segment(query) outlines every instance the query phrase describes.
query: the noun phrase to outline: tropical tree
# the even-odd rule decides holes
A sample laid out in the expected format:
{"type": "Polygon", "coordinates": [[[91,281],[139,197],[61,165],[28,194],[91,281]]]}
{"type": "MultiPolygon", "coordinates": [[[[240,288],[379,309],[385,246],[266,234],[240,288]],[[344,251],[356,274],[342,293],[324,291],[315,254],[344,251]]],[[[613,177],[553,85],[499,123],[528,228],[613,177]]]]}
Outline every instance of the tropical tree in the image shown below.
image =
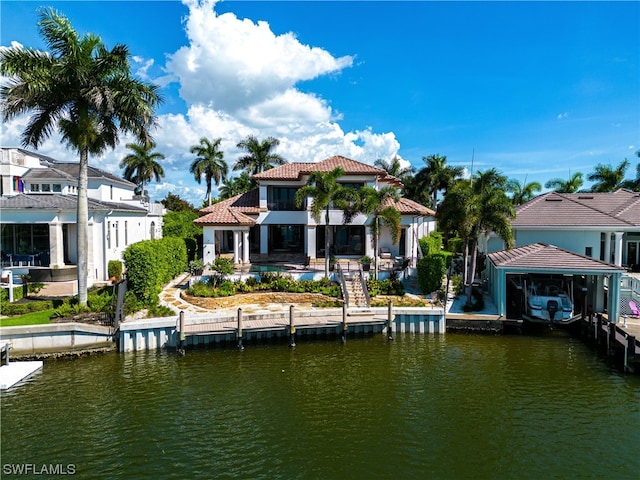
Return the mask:
{"type": "Polygon", "coordinates": [[[506,186],[506,191],[512,193],[511,200],[514,206],[517,206],[527,202],[535,197],[536,192],[540,192],[543,188],[539,182],[531,182],[527,183],[526,180],[522,183],[515,179],[510,179],[506,186]]]}
{"type": "Polygon", "coordinates": [[[545,183],[545,187],[554,191],[558,193],[577,193],[583,185],[583,174],[580,172],[576,172],[567,180],[556,178],[550,180],[545,183]]]}
{"type": "Polygon", "coordinates": [[[432,208],[436,209],[438,193],[442,191],[446,193],[449,188],[454,184],[455,180],[461,177],[465,171],[463,166],[454,167],[446,165],[446,156],[441,156],[437,153],[423,158],[426,166],[419,170],[415,177],[417,190],[428,192],[431,198],[430,203],[432,208]]]}
{"type": "Polygon", "coordinates": [[[0,108],[4,122],[29,112],[33,113],[22,135],[22,145],[37,148],[57,129],[62,141],[79,154],[78,193],[77,198],[78,300],[81,305],[87,304],[88,270],[88,163],[90,155],[100,155],[118,143],[120,133],[132,133],[142,144],[150,141],[150,129],[155,123],[154,109],[161,101],[157,86],[137,79],[131,75],[128,48],[120,43],[108,51],[99,36],[92,34],[79,35],[66,17],[49,7],[40,11],[38,26],[40,34],[49,48],[46,52],[17,45],[0,49],[0,72],[5,78],[0,89],[0,108]]]}
{"type": "Polygon", "coordinates": [[[487,235],[492,232],[496,233],[506,244],[507,249],[511,249],[514,244],[514,240],[511,221],[515,216],[515,210],[505,191],[507,179],[494,168],[483,172],[479,171],[473,180],[471,201],[467,208],[471,228],[470,237],[472,247],[468,277],[467,304],[472,305],[472,286],[475,278],[478,244],[481,235],[487,235]]]}
{"type": "Polygon", "coordinates": [[[372,246],[374,253],[374,273],[376,280],[378,275],[378,249],[380,230],[381,226],[385,226],[389,229],[394,245],[398,242],[401,230],[401,214],[394,205],[400,198],[400,193],[398,189],[391,186],[387,186],[378,190],[370,186],[366,186],[357,190],[357,196],[346,196],[341,200],[345,223],[349,223],[356,214],[361,213],[371,217],[372,246]]]}
{"type": "Polygon", "coordinates": [[[411,166],[407,167],[402,167],[401,160],[397,155],[388,161],[383,160],[385,159],[378,159],[374,161],[374,166],[380,168],[384,170],[390,175],[402,180],[409,176],[413,173],[413,169],[411,166]]]}
{"type": "Polygon", "coordinates": [[[247,154],[240,157],[234,166],[234,170],[244,170],[253,175],[257,174],[264,171],[285,163],[284,158],[279,155],[272,152],[280,143],[278,139],[270,137],[264,140],[260,141],[253,135],[249,135],[242,141],[237,144],[237,147],[247,151],[247,154]]]}
{"type": "Polygon", "coordinates": [[[168,193],[166,197],[161,202],[168,211],[172,211],[176,212],[181,211],[190,211],[197,212],[193,205],[187,201],[183,199],[178,195],[172,193],[168,193]]]}
{"type": "Polygon", "coordinates": [[[154,180],[158,181],[165,176],[163,168],[157,161],[165,158],[164,154],[157,152],[153,152],[156,146],[154,142],[150,141],[145,143],[129,143],[126,145],[132,152],[124,157],[119,166],[124,169],[123,175],[125,179],[129,180],[137,185],[136,192],[141,195],[145,196],[145,183],[154,180]]]}
{"type": "Polygon", "coordinates": [[[315,171],[310,174],[306,185],[297,190],[294,199],[298,209],[304,206],[307,198],[313,199],[310,210],[312,217],[316,223],[320,223],[322,213],[325,212],[325,277],[329,276],[330,244],[329,232],[330,218],[330,208],[334,203],[342,207],[343,211],[343,216],[349,214],[345,212],[347,204],[357,200],[353,194],[354,189],[345,187],[336,181],[346,173],[342,167],[337,167],[331,171],[327,172],[315,171]]]}
{"type": "Polygon", "coordinates": [[[445,229],[455,229],[465,242],[465,256],[464,260],[465,270],[464,277],[467,288],[467,304],[472,305],[472,286],[475,278],[476,262],[479,242],[481,237],[493,232],[503,239],[508,249],[512,248],[514,243],[511,221],[515,216],[515,210],[511,201],[506,194],[507,178],[499,173],[496,169],[491,169],[484,172],[478,172],[470,181],[464,180],[457,182],[446,195],[437,213],[439,228],[445,229]]]}
{"type": "Polygon", "coordinates": [[[611,165],[598,164],[593,172],[587,176],[587,180],[595,182],[591,187],[592,192],[612,192],[623,187],[626,169],[629,167],[629,161],[625,159],[616,168],[612,168],[611,165]]]}
{"type": "Polygon", "coordinates": [[[239,175],[231,178],[227,178],[222,184],[219,190],[220,195],[220,199],[227,199],[235,196],[239,194],[245,193],[255,188],[255,182],[245,170],[239,175]]]}
{"type": "MultiPolygon", "coordinates": [[[[640,161],[636,167],[636,178],[632,180],[626,180],[623,185],[623,188],[638,192],[640,191],[640,161]]],[[[640,150],[635,153],[636,157],[640,157],[640,150]]]]}
{"type": "Polygon", "coordinates": [[[197,182],[200,183],[204,175],[207,188],[205,197],[208,201],[209,207],[212,203],[212,181],[218,186],[222,180],[226,180],[228,172],[228,167],[224,159],[224,153],[220,150],[221,138],[217,138],[212,142],[204,137],[200,139],[200,144],[191,147],[190,152],[196,156],[190,167],[190,171],[194,176],[197,182]]]}

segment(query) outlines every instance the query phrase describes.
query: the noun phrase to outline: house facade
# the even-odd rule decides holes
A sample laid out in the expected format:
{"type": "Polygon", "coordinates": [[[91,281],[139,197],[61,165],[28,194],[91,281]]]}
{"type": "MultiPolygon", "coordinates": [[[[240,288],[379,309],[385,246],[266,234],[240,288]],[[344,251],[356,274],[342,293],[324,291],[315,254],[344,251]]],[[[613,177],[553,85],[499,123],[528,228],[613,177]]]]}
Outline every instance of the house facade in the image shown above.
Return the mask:
{"type": "MultiPolygon", "coordinates": [[[[56,270],[75,265],[77,261],[77,196],[79,163],[75,162],[64,162],[33,152],[17,148],[2,148],[0,160],[0,218],[2,262],[4,268],[52,269],[56,270]]],[[[135,184],[89,165],[88,174],[89,243],[88,262],[88,285],[108,279],[107,267],[109,260],[121,260],[124,249],[132,243],[162,236],[162,218],[164,211],[161,204],[149,202],[147,198],[134,195],[135,184]]]]}
{"type": "MultiPolygon", "coordinates": [[[[539,196],[516,208],[516,218],[512,221],[512,225],[516,247],[540,242],[556,246],[575,253],[633,270],[640,268],[640,193],[622,189],[610,193],[589,193],[567,194],[551,192],[539,196]]],[[[486,243],[486,254],[505,249],[504,243],[497,236],[491,235],[486,243]]]]}
{"type": "MultiPolygon", "coordinates": [[[[371,224],[374,217],[360,214],[345,225],[342,210],[331,208],[328,225],[323,214],[317,223],[309,210],[313,200],[309,198],[303,207],[297,207],[294,200],[297,190],[306,184],[310,174],[315,171],[329,172],[338,167],[344,168],[345,175],[337,180],[346,186],[358,188],[366,185],[378,189],[391,185],[401,189],[402,185],[400,181],[383,170],[345,157],[335,156],[316,163],[291,162],[253,176],[259,187],[249,192],[215,204],[201,210],[201,217],[194,222],[203,227],[203,261],[211,264],[219,254],[232,253],[235,265],[240,265],[277,258],[294,257],[314,259],[325,258],[327,254],[340,258],[359,258],[365,254],[372,258],[380,252],[374,252],[371,224]],[[327,236],[331,247],[328,253],[325,249],[327,236]]],[[[401,214],[401,233],[399,241],[394,244],[388,229],[381,225],[378,246],[392,257],[406,257],[414,262],[418,256],[418,240],[435,229],[435,215],[432,210],[408,199],[402,198],[393,204],[401,214]]]]}

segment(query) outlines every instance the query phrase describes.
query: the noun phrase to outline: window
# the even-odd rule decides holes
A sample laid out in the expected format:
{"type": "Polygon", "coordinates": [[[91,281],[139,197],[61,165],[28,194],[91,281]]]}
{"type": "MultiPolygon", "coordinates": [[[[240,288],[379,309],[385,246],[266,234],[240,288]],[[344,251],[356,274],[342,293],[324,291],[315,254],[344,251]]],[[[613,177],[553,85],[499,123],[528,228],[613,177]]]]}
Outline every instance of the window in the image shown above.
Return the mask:
{"type": "Polygon", "coordinates": [[[269,249],[270,253],[300,253],[304,251],[304,230],[302,225],[271,225],[269,228],[269,249]]]}
{"type": "Polygon", "coordinates": [[[42,184],[41,186],[42,192],[47,192],[47,193],[51,192],[51,185],[49,184],[42,184]]]}
{"type": "Polygon", "coordinates": [[[268,209],[274,211],[287,211],[302,210],[302,208],[298,208],[295,203],[295,194],[298,188],[286,187],[268,187],[267,194],[268,209]]]}
{"type": "Polygon", "coordinates": [[[110,232],[111,228],[111,223],[109,222],[107,222],[106,236],[107,244],[107,248],[111,248],[111,236],[110,232]]]}
{"type": "Polygon", "coordinates": [[[38,184],[31,184],[30,187],[30,191],[33,192],[39,192],[40,190],[40,185],[38,184]]]}
{"type": "Polygon", "coordinates": [[[125,246],[128,245],[128,223],[126,220],[124,223],[124,244],[125,246]]]}
{"type": "Polygon", "coordinates": [[[150,229],[150,237],[151,239],[155,239],[155,222],[151,222],[150,229]]]}
{"type": "Polygon", "coordinates": [[[115,222],[114,225],[114,231],[115,243],[115,247],[118,248],[119,246],[119,231],[118,233],[119,222],[115,222]]]}
{"type": "Polygon", "coordinates": [[[339,182],[343,187],[356,189],[357,190],[363,187],[365,183],[361,182],[339,182]]]}
{"type": "Polygon", "coordinates": [[[337,255],[363,255],[364,253],[365,226],[340,226],[335,228],[333,251],[333,253],[337,255]]]}
{"type": "Polygon", "coordinates": [[[593,247],[585,247],[585,256],[590,257],[594,256],[593,255],[593,247]]]}
{"type": "Polygon", "coordinates": [[[52,191],[55,192],[61,192],[62,190],[61,184],[53,184],[52,187],[52,191]]]}

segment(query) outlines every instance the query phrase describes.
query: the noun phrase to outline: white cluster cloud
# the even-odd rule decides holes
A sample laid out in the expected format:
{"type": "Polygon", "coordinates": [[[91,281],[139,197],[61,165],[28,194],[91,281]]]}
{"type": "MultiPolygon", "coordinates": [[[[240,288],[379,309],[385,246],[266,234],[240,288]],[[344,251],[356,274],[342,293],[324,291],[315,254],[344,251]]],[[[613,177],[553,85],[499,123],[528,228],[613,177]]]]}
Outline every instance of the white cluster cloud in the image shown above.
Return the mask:
{"type": "MultiPolygon", "coordinates": [[[[186,103],[186,112],[165,113],[158,118],[159,129],[154,133],[158,151],[167,157],[162,163],[166,175],[164,183],[148,185],[149,194],[157,201],[170,192],[200,206],[206,186],[197,184],[188,170],[193,157],[188,150],[202,138],[222,139],[221,146],[230,169],[242,152],[237,149],[236,144],[250,134],[262,139],[271,136],[281,140],[277,152],[289,161],[318,161],[333,155],[342,155],[371,164],[378,158],[389,159],[398,153],[399,144],[393,132],[377,133],[365,126],[355,132],[344,132],[338,123],[342,117],[333,110],[328,100],[313,93],[302,92],[296,86],[299,82],[325,75],[336,75],[355,64],[352,56],[335,57],[324,49],[303,44],[291,33],[276,35],[266,22],[239,18],[233,13],[218,15],[215,11],[216,0],[183,0],[190,10],[184,21],[187,44],[167,55],[163,76],[155,79],[148,77],[151,68],[158,59],[133,58],[136,75],[164,86],[177,81],[181,98],[186,103]]],[[[119,162],[127,152],[125,145],[132,139],[124,137],[117,148],[93,163],[112,173],[121,173],[119,162]]],[[[21,117],[2,126],[3,144],[19,145],[21,132],[27,120],[21,117]]],[[[58,143],[59,137],[54,135],[39,151],[59,159],[74,160],[77,156],[58,143]]]]}

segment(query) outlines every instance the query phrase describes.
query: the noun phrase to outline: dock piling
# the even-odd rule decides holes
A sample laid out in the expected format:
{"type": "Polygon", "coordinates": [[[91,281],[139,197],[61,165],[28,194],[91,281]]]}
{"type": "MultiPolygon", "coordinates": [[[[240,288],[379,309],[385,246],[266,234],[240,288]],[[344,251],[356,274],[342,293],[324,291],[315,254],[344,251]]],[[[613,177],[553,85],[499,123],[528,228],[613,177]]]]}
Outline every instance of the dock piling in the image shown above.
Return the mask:
{"type": "Polygon", "coordinates": [[[348,330],[347,321],[347,307],[346,303],[343,303],[342,314],[342,338],[341,336],[342,343],[346,343],[347,337],[347,328],[348,330]]]}
{"type": "Polygon", "coordinates": [[[185,315],[184,311],[180,311],[179,316],[179,337],[178,348],[177,352],[181,355],[185,355],[185,351],[184,346],[186,338],[185,329],[185,315]]]}
{"type": "Polygon", "coordinates": [[[392,301],[390,300],[388,301],[387,322],[387,337],[389,341],[393,341],[393,322],[392,305],[392,301]]]}
{"type": "Polygon", "coordinates": [[[289,347],[295,347],[295,332],[294,311],[294,305],[291,305],[289,311],[289,328],[290,336],[289,347]]]}
{"type": "Polygon", "coordinates": [[[243,334],[242,313],[242,308],[238,308],[237,318],[238,324],[237,330],[238,342],[237,348],[242,351],[243,349],[244,351],[243,340],[243,334]]]}

